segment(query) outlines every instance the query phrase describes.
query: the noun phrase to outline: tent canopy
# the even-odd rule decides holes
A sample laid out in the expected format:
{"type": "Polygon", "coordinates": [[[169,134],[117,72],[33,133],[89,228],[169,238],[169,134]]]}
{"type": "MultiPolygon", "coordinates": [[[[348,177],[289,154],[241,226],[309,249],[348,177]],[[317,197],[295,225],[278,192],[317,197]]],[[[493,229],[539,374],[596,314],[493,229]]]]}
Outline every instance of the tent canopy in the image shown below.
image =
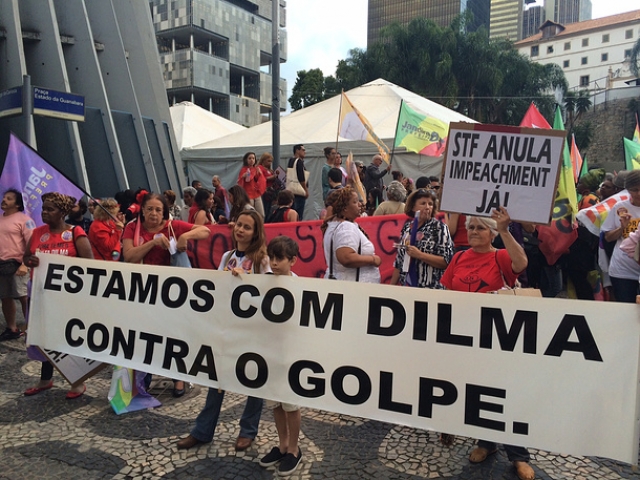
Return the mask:
{"type": "Polygon", "coordinates": [[[248,130],[242,126],[206,110],[197,105],[185,101],[169,107],[177,144],[179,150],[216,139],[236,132],[248,130]]]}
{"type": "MultiPolygon", "coordinates": [[[[347,140],[337,137],[341,97],[338,95],[317,104],[304,108],[282,118],[280,123],[281,153],[280,163],[285,169],[287,161],[293,154],[293,145],[304,144],[306,151],[305,166],[310,172],[310,196],[305,209],[305,219],[316,218],[322,207],[321,169],[325,161],[322,148],[335,145],[345,161],[350,151],[356,159],[368,165],[377,151],[376,146],[370,142],[347,140]]],[[[347,97],[366,118],[378,136],[392,150],[401,101],[405,101],[410,107],[447,123],[462,121],[476,123],[473,120],[383,79],[379,79],[346,92],[347,97]]],[[[239,132],[181,150],[182,161],[187,165],[190,179],[208,180],[213,175],[219,175],[224,185],[228,187],[236,183],[243,155],[248,151],[254,151],[258,157],[265,151],[271,151],[272,139],[271,121],[239,132]]],[[[425,175],[440,175],[443,157],[430,157],[408,152],[403,147],[395,150],[392,170],[400,170],[404,175],[414,178],[425,175]]],[[[386,175],[385,181],[389,181],[392,175],[386,175]]]]}

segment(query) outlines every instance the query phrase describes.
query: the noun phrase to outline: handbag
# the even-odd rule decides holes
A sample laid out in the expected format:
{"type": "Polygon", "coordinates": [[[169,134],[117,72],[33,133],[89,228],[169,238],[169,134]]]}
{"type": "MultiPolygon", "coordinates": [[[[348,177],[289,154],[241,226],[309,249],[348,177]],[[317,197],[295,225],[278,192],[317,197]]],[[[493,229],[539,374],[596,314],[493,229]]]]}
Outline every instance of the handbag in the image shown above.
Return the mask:
{"type": "Polygon", "coordinates": [[[0,276],[13,276],[17,271],[21,264],[22,263],[14,259],[7,260],[0,260],[0,276]]]}
{"type": "MultiPolygon", "coordinates": [[[[299,181],[296,168],[298,160],[300,159],[296,159],[292,167],[287,169],[286,180],[286,189],[292,192],[294,195],[306,197],[307,193],[302,186],[299,181]]],[[[304,173],[305,183],[308,184],[309,172],[305,170],[304,173]]]]}
{"type": "MultiPolygon", "coordinates": [[[[188,268],[192,268],[192,266],[186,251],[182,252],[176,251],[176,253],[171,254],[170,265],[176,267],[188,268]]],[[[168,227],[170,238],[170,243],[171,241],[175,242],[177,239],[171,222],[169,222],[168,227]]]]}
{"type": "Polygon", "coordinates": [[[525,296],[532,297],[542,297],[541,290],[533,288],[522,288],[517,280],[513,288],[508,285],[505,278],[499,263],[497,260],[497,249],[495,255],[495,260],[500,272],[501,277],[503,281],[503,288],[493,293],[505,295],[525,296]]]}

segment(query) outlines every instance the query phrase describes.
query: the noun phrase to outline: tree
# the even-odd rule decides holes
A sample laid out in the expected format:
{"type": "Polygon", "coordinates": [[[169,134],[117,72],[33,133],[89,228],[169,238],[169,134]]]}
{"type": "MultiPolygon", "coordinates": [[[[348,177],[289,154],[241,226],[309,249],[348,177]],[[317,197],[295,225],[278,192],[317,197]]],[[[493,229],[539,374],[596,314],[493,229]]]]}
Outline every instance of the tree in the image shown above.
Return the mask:
{"type": "Polygon", "coordinates": [[[292,90],[292,94],[288,99],[291,106],[294,111],[320,102],[341,93],[341,88],[336,79],[332,76],[324,77],[321,69],[313,69],[308,71],[302,70],[297,72],[297,77],[296,82],[292,90]]]}
{"type": "Polygon", "coordinates": [[[640,77],[640,38],[638,38],[631,52],[630,59],[630,70],[632,74],[636,77],[640,77]]]}
{"type": "Polygon", "coordinates": [[[564,104],[567,114],[567,131],[574,131],[574,127],[579,118],[591,108],[592,104],[588,90],[580,90],[577,94],[573,91],[567,92],[564,99],[564,104]]]}

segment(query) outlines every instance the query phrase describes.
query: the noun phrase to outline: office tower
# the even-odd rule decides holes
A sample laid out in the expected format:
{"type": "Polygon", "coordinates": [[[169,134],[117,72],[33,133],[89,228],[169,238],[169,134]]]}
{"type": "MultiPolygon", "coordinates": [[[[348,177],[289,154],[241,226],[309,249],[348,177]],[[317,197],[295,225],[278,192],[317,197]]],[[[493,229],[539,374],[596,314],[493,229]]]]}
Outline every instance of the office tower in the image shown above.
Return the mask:
{"type": "Polygon", "coordinates": [[[476,30],[482,26],[489,27],[489,16],[490,0],[368,0],[368,18],[367,45],[370,46],[379,39],[380,29],[394,22],[398,22],[402,25],[408,25],[413,19],[421,17],[431,19],[438,25],[444,27],[449,26],[453,20],[467,9],[473,13],[474,20],[469,29],[476,30]]]}
{"type": "MultiPolygon", "coordinates": [[[[271,59],[272,43],[272,0],[149,0],[169,102],[173,104],[183,101],[190,101],[225,118],[246,126],[252,126],[270,119],[272,92],[271,59]]],[[[286,31],[280,30],[280,63],[286,61],[287,44],[286,31]]],[[[279,24],[282,29],[285,25],[285,0],[280,0],[279,24]]],[[[285,79],[279,79],[282,98],[286,98],[287,87],[285,79]]]]}

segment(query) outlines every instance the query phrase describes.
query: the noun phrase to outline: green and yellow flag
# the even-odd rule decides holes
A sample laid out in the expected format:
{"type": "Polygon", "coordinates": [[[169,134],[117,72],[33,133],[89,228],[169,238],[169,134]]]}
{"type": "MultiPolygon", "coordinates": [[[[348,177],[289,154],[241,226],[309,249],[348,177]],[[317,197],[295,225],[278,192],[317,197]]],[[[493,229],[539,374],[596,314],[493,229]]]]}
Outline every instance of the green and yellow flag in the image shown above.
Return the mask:
{"type": "Polygon", "coordinates": [[[624,141],[625,155],[626,170],[633,170],[640,169],[640,144],[626,138],[623,138],[624,141]]]}
{"type": "Polygon", "coordinates": [[[395,147],[404,147],[409,151],[431,156],[439,156],[443,154],[445,149],[449,127],[447,123],[414,110],[402,100],[395,138],[395,147]]]}

